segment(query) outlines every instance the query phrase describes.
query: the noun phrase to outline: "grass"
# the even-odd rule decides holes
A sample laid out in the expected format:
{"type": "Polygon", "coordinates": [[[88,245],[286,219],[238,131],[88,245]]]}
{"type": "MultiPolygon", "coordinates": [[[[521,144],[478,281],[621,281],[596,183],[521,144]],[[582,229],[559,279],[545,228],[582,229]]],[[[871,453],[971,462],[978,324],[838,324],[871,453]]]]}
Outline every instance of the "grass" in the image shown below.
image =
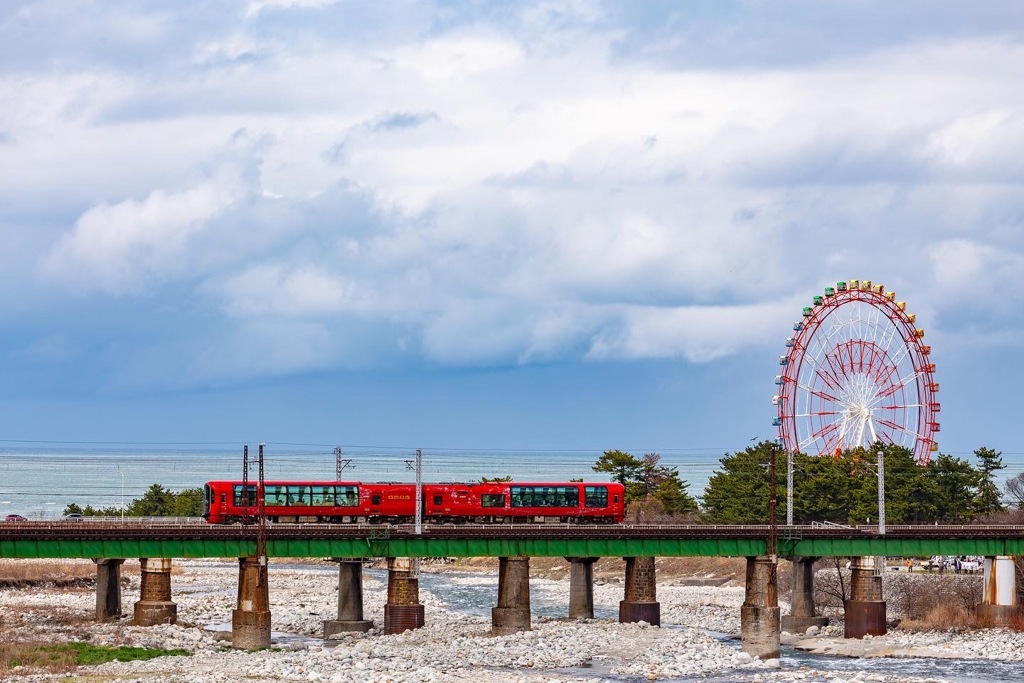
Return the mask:
{"type": "Polygon", "coordinates": [[[15,586],[52,582],[94,581],[96,576],[96,566],[91,560],[0,560],[0,585],[15,587],[15,586]]]}
{"type": "Polygon", "coordinates": [[[78,666],[97,665],[112,661],[147,660],[164,656],[188,656],[190,652],[183,650],[171,650],[118,646],[100,646],[79,642],[54,645],[38,643],[0,643],[0,674],[14,667],[21,666],[53,672],[68,671],[78,666]]]}

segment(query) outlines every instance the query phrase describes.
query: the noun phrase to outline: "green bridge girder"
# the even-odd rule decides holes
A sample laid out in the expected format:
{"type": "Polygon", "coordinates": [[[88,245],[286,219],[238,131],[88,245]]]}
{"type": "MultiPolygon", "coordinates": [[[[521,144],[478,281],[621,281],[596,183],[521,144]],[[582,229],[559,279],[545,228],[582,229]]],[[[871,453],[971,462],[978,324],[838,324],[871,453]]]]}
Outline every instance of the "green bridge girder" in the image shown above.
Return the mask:
{"type": "MultiPolygon", "coordinates": [[[[501,534],[464,536],[453,533],[442,537],[379,533],[328,538],[298,533],[267,539],[267,556],[283,558],[322,557],[485,557],[489,556],[604,557],[654,556],[659,557],[716,557],[765,555],[765,537],[724,530],[716,535],[703,532],[697,537],[682,535],[678,530],[662,535],[648,531],[641,537],[605,535],[546,535],[535,533],[528,537],[501,534]]],[[[256,551],[256,538],[247,534],[166,538],[133,538],[131,533],[105,538],[46,537],[0,533],[0,558],[130,558],[134,557],[217,558],[252,556],[256,551]]],[[[779,556],[856,556],[879,555],[911,557],[938,555],[1024,555],[1024,532],[1016,530],[957,538],[955,534],[926,536],[893,534],[884,536],[848,533],[810,537],[780,537],[777,544],[779,556]]]]}

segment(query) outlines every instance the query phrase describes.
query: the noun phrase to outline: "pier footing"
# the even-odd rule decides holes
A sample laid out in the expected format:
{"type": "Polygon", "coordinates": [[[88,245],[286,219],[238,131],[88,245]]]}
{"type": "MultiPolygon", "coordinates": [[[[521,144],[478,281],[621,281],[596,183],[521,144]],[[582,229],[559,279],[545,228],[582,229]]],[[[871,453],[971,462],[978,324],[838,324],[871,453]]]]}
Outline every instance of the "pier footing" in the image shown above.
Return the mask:
{"type": "Polygon", "coordinates": [[[337,620],[324,620],[323,625],[325,639],[339,633],[360,632],[365,632],[371,629],[373,625],[372,620],[365,620],[363,612],[362,569],[362,560],[334,558],[339,565],[337,620]]]}
{"type": "Polygon", "coordinates": [[[642,621],[655,626],[660,626],[660,605],[656,597],[656,584],[655,557],[625,557],[626,564],[625,577],[624,598],[619,605],[619,623],[636,623],[642,621]]]}
{"type": "Polygon", "coordinates": [[[177,613],[177,605],[171,600],[171,558],[140,558],[141,580],[140,600],[134,604],[133,625],[146,626],[176,623],[177,613]]]}
{"type": "Polygon", "coordinates": [[[874,557],[852,557],[851,562],[851,598],[844,604],[844,638],[862,638],[866,635],[878,636],[886,634],[886,604],[883,599],[882,590],[882,576],[876,570],[874,557]]]}
{"type": "Polygon", "coordinates": [[[777,572],[777,558],[773,556],[746,557],[745,599],[741,609],[741,641],[743,651],[762,660],[777,659],[780,654],[780,609],[778,605],[777,572]]]}
{"type": "Polygon", "coordinates": [[[498,605],[492,609],[492,635],[506,635],[518,632],[531,630],[531,619],[529,577],[529,557],[519,556],[515,557],[499,557],[498,605]]]}
{"type": "Polygon", "coordinates": [[[232,613],[232,645],[235,649],[246,650],[255,650],[268,648],[271,643],[271,614],[269,610],[269,596],[268,573],[264,558],[245,557],[239,559],[239,577],[237,607],[232,613]]]}

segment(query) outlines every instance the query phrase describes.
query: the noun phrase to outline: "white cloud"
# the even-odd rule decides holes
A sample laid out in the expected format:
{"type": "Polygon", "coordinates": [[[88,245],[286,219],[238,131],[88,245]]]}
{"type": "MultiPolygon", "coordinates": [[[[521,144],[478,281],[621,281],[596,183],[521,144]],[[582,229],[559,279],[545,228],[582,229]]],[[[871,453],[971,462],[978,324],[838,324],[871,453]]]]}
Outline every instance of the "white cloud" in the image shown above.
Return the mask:
{"type": "Polygon", "coordinates": [[[154,190],[143,201],[127,200],[114,204],[102,204],[87,211],[77,220],[73,231],[60,239],[43,262],[43,270],[49,277],[66,282],[78,291],[101,290],[116,295],[137,293],[166,278],[189,270],[193,266],[187,261],[189,241],[202,231],[208,222],[236,199],[235,190],[213,182],[208,182],[177,193],[154,190]]]}
{"type": "Polygon", "coordinates": [[[762,305],[726,307],[722,306],[659,308],[644,306],[623,307],[620,311],[620,324],[617,329],[603,331],[595,336],[587,356],[592,360],[662,358],[684,358],[692,362],[708,362],[734,353],[751,344],[753,340],[775,342],[782,349],[786,330],[783,323],[796,308],[788,301],[782,304],[777,303],[762,305]]]}
{"type": "MultiPolygon", "coordinates": [[[[217,377],[217,363],[256,373],[323,366],[395,352],[389,341],[431,361],[452,364],[525,363],[571,356],[595,359],[678,358],[702,363],[783,338],[798,301],[838,278],[869,277],[905,291],[921,311],[945,313],[964,291],[996,295],[996,286],[978,288],[982,274],[1015,291],[1023,243],[1020,143],[1024,143],[1024,95],[1018,86],[1024,49],[1011,35],[925,37],[821,59],[793,59],[766,67],[658,61],[649,56],[679,47],[671,27],[648,34],[653,51],[629,54],[611,9],[587,4],[540,4],[495,20],[484,8],[462,22],[443,9],[377,35],[369,25],[355,38],[321,29],[355,7],[282,0],[249,3],[246,17],[223,17],[180,48],[186,60],[142,73],[113,66],[0,77],[0,96],[13,104],[0,113],[0,198],[12,206],[36,207],[58,201],[66,228],[40,256],[43,274],[75,291],[149,295],[171,285],[201,297],[231,331],[276,322],[302,330],[262,344],[259,357],[218,352],[230,332],[210,342],[194,372],[217,377]]],[[[154,19],[148,36],[174,28],[154,19]]]]}
{"type": "Polygon", "coordinates": [[[250,0],[245,12],[246,16],[251,18],[269,10],[285,10],[293,8],[308,8],[317,9],[337,4],[339,0],[250,0]]]}

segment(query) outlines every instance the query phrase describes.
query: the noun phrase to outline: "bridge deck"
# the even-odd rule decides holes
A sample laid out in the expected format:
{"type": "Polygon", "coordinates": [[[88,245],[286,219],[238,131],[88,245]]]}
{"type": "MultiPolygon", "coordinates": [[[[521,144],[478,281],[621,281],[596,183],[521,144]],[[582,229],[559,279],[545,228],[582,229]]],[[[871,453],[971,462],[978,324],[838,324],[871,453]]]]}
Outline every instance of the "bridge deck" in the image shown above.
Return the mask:
{"type": "MultiPolygon", "coordinates": [[[[267,552],[270,557],[442,557],[527,556],[753,556],[765,554],[768,526],[662,525],[618,525],[596,526],[569,525],[425,526],[418,536],[411,526],[274,524],[267,527],[267,552]]],[[[256,528],[252,526],[142,521],[87,521],[0,523],[0,558],[38,558],[161,557],[184,558],[249,556],[255,554],[256,528]]],[[[876,527],[779,526],[778,553],[783,556],[833,556],[878,555],[913,557],[937,555],[1024,555],[1024,526],[931,526],[890,526],[885,535],[878,535],[876,527]]]]}

